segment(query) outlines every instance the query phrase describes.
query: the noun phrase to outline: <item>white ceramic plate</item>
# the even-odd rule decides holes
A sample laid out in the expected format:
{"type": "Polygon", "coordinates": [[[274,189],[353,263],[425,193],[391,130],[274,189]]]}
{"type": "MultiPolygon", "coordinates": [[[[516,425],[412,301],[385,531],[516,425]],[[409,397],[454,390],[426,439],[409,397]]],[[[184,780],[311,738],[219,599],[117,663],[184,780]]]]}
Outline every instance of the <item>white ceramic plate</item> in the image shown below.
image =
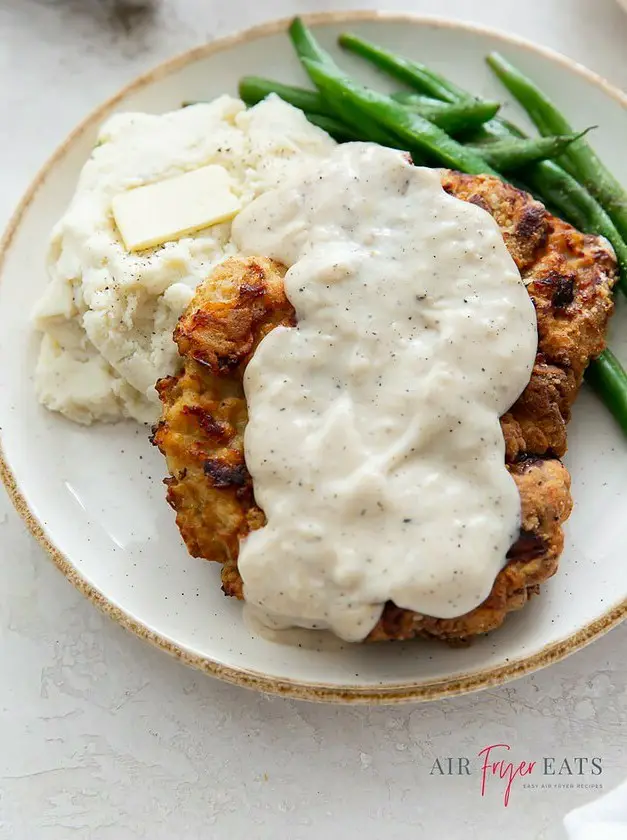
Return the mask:
{"type": "MultiPolygon", "coordinates": [[[[627,443],[605,409],[584,388],[574,412],[567,463],[573,475],[574,510],[559,573],[523,611],[510,617],[503,629],[462,650],[419,641],[405,644],[354,646],[322,652],[277,645],[252,635],[242,621],[240,604],[221,595],[218,566],[189,557],[182,545],[161,484],[165,463],[148,441],[148,430],[131,424],[83,429],[41,409],[33,397],[32,377],[37,341],[28,324],[29,310],[47,281],[43,265],[48,233],[71,196],[80,169],[89,154],[98,124],[114,110],[137,109],[158,112],[178,107],[183,100],[209,98],[226,91],[235,93],[238,78],[247,72],[298,83],[304,79],[285,32],[285,20],[188,52],[141,78],[91,115],[67,140],[37,178],[18,209],[3,242],[0,293],[0,422],[3,457],[0,469],[18,510],[62,570],[80,589],[124,625],[195,665],[233,682],[300,697],[349,702],[383,702],[430,699],[496,684],[551,663],[589,642],[622,619],[627,609],[627,443]]],[[[627,183],[625,96],[584,69],[555,54],[493,32],[438,20],[351,13],[310,18],[323,42],[332,50],[337,33],[348,28],[405,54],[417,57],[481,95],[505,98],[482,61],[488,51],[498,48],[541,82],[578,127],[598,124],[593,141],[613,171],[627,183]]],[[[627,321],[623,310],[613,321],[613,344],[627,363],[627,321]]],[[[371,76],[360,62],[342,55],[342,61],[365,79],[371,76]]]]}

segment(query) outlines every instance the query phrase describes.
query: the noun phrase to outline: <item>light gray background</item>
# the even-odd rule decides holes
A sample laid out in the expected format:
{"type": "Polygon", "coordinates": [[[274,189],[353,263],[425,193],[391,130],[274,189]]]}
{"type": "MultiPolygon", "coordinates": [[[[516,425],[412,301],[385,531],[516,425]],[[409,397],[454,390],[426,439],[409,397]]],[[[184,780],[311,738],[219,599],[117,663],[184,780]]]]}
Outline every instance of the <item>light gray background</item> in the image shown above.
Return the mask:
{"type": "MultiPolygon", "coordinates": [[[[508,742],[515,760],[600,755],[605,770],[599,780],[608,789],[627,772],[626,625],[554,668],[496,690],[441,703],[395,708],[337,708],[269,698],[222,684],[187,669],[117,627],[75,592],[34,544],[0,490],[0,839],[5,840],[192,840],[210,838],[362,838],[370,840],[431,836],[554,840],[561,837],[561,815],[595,795],[583,790],[524,790],[516,783],[507,810],[495,783],[481,799],[478,775],[444,778],[428,774],[436,757],[475,755],[489,743],[508,742]]],[[[0,185],[0,220],[3,224],[38,166],[87,111],[138,73],[178,51],[265,19],[316,9],[382,7],[468,19],[509,30],[564,52],[627,88],[627,18],[613,0],[398,0],[394,2],[277,0],[164,0],[157,13],[126,29],[111,12],[111,0],[0,0],[0,185]]]]}

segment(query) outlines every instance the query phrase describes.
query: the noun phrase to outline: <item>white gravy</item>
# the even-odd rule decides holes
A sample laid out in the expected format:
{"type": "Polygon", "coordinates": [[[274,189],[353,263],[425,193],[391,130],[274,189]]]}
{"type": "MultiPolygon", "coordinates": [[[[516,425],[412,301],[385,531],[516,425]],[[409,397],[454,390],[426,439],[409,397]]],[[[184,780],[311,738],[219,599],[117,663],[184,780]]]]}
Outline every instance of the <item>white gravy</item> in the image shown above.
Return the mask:
{"type": "Polygon", "coordinates": [[[340,651],[345,649],[346,643],[333,633],[327,630],[306,629],[292,625],[286,626],[285,620],[275,619],[260,607],[245,602],[243,605],[242,614],[245,625],[253,635],[261,637],[267,641],[291,647],[299,647],[306,650],[327,651],[340,651]]]}
{"type": "Polygon", "coordinates": [[[537,347],[536,313],[495,221],[483,209],[445,194],[436,171],[410,165],[402,153],[370,144],[341,145],[325,161],[306,164],[299,178],[257,199],[237,217],[232,233],[242,252],[269,256],[288,265],[284,288],[297,313],[298,327],[274,329],[260,344],[244,375],[249,417],[245,438],[246,460],[267,525],[242,541],[239,563],[246,600],[266,613],[270,625],[329,629],[349,642],[363,639],[377,622],[386,601],[430,616],[449,618],[463,615],[484,601],[520,529],[520,498],[504,463],[504,441],[498,420],[529,382],[537,347]]]}

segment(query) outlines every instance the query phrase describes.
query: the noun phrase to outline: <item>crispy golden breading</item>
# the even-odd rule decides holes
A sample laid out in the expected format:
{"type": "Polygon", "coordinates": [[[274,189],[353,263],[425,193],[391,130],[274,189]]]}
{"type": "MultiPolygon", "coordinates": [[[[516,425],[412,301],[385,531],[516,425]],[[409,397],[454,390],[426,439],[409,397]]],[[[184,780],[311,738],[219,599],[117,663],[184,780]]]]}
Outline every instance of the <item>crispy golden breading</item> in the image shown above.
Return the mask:
{"type": "MultiPolygon", "coordinates": [[[[535,367],[527,389],[501,421],[506,444],[506,463],[521,495],[522,525],[520,537],[508,554],[508,563],[498,575],[489,597],[473,611],[456,619],[435,619],[388,604],[368,640],[406,639],[421,635],[460,642],[500,626],[508,613],[521,607],[556,570],[563,545],[562,525],[571,512],[570,476],[559,460],[566,450],[566,426],[587,362],[603,349],[607,320],[613,309],[611,291],[616,275],[615,259],[601,238],[581,234],[553,216],[528,195],[492,177],[442,171],[443,186],[450,194],[479,205],[492,214],[501,229],[507,246],[523,276],[537,311],[539,342],[535,367]]],[[[224,593],[243,598],[243,585],[236,566],[240,539],[265,523],[263,512],[255,505],[252,482],[244,461],[243,436],[248,414],[242,383],[245,367],[261,338],[278,325],[294,326],[294,312],[283,291],[284,268],[263,257],[227,259],[201,287],[177,326],[175,337],[184,363],[182,372],[157,384],[164,412],[153,439],[166,457],[171,477],[167,479],[168,500],[177,513],[177,523],[191,555],[221,562],[224,593]]]]}
{"type": "Polygon", "coordinates": [[[278,324],[294,326],[294,312],[283,291],[284,270],[268,259],[260,258],[253,260],[230,259],[218,266],[208,281],[202,285],[175,330],[175,339],[186,362],[180,374],[160,380],[157,389],[165,408],[163,418],[154,431],[153,440],[166,456],[171,477],[166,480],[168,501],[177,512],[177,525],[192,556],[236,564],[240,538],[265,523],[264,515],[254,502],[251,479],[244,462],[243,435],[247,420],[247,410],[242,383],[244,369],[260,340],[278,324]]]}

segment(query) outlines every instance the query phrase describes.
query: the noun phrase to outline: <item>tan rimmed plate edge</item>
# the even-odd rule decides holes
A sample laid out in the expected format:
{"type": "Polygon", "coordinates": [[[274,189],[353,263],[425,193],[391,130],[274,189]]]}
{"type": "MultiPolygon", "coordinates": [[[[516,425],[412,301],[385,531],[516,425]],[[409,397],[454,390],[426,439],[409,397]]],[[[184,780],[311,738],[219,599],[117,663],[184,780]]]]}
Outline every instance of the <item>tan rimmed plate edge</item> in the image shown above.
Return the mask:
{"type": "MultiPolygon", "coordinates": [[[[385,704],[437,700],[496,686],[557,662],[603,635],[627,617],[627,598],[575,633],[560,641],[548,645],[533,655],[515,660],[503,666],[483,670],[425,684],[390,684],[383,686],[340,686],[281,679],[244,669],[236,669],[187,650],[144,625],[110,601],[77,572],[70,562],[50,540],[30,508],[4,455],[0,435],[0,476],[17,511],[31,533],[50,556],[58,568],[75,587],[105,613],[127,629],[191,666],[230,683],[269,693],[312,701],[358,704],[385,704]]],[[[22,218],[56,164],[79,137],[99,123],[129,94],[187,64],[245,42],[286,31],[292,17],[272,21],[191,49],[162,63],[140,76],[98,107],[76,127],[42,167],[28,188],[13,214],[0,242],[0,280],[4,262],[22,218]]],[[[312,13],[301,17],[311,25],[374,20],[397,21],[442,28],[460,29],[473,33],[486,35],[539,54],[594,84],[627,110],[627,95],[597,74],[555,51],[501,31],[470,23],[428,16],[370,11],[312,13]]]]}

